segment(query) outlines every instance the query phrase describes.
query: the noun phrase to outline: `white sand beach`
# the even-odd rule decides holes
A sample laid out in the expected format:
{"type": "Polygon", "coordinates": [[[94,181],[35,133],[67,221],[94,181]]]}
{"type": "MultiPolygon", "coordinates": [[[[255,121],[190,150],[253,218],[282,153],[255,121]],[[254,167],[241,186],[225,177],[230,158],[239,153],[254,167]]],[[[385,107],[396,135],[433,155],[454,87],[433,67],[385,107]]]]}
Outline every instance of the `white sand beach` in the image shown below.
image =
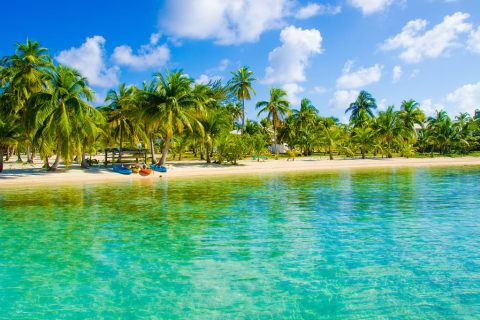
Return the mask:
{"type": "Polygon", "coordinates": [[[311,158],[298,158],[294,161],[289,161],[285,159],[261,161],[245,160],[240,161],[238,165],[231,165],[207,164],[203,161],[172,161],[167,163],[168,173],[155,172],[149,176],[141,176],[137,174],[125,175],[113,172],[112,166],[106,167],[102,166],[92,167],[87,170],[82,169],[77,165],[73,165],[68,169],[61,167],[55,172],[47,172],[41,168],[41,162],[30,165],[7,163],[3,173],[0,173],[0,187],[28,185],[67,184],[84,183],[93,183],[138,180],[151,180],[158,179],[200,177],[227,175],[246,175],[281,172],[318,171],[340,170],[344,169],[418,167],[467,166],[480,166],[480,157],[460,157],[452,158],[448,157],[434,158],[397,158],[389,159],[385,158],[353,159],[343,159],[329,160],[325,158],[315,157],[311,158]]]}

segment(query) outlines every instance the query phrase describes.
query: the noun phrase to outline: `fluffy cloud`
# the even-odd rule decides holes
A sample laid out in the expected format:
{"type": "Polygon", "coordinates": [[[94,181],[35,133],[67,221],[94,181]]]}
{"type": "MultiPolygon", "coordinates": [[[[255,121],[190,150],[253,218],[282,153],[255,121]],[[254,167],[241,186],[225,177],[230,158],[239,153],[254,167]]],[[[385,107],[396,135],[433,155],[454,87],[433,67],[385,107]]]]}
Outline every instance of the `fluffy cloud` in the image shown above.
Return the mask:
{"type": "Polygon", "coordinates": [[[71,49],[62,51],[54,58],[62,64],[67,65],[78,70],[87,78],[90,85],[107,88],[115,85],[119,82],[118,79],[119,68],[115,66],[108,69],[105,62],[106,53],[104,47],[106,40],[101,36],[94,36],[85,40],[87,41],[78,48],[72,47],[71,49]]]}
{"type": "Polygon", "coordinates": [[[300,19],[307,19],[317,15],[323,15],[328,14],[333,15],[337,14],[341,12],[341,7],[339,6],[326,5],[314,3],[311,3],[307,5],[298,9],[298,10],[295,14],[295,18],[300,19]]]}
{"type": "Polygon", "coordinates": [[[403,73],[401,66],[395,66],[393,69],[393,83],[394,83],[398,82],[401,77],[403,73]]]}
{"type": "Polygon", "coordinates": [[[478,29],[471,32],[467,43],[468,49],[474,52],[479,53],[480,53],[480,27],[478,27],[478,29]]]}
{"type": "Polygon", "coordinates": [[[288,96],[288,100],[290,101],[293,106],[297,106],[300,104],[301,98],[297,95],[305,91],[304,88],[294,83],[289,83],[282,86],[282,88],[286,91],[288,96]]]}
{"type": "Polygon", "coordinates": [[[336,109],[341,109],[345,110],[348,108],[351,103],[355,101],[359,94],[359,90],[337,90],[332,98],[329,102],[330,106],[336,109]]]}
{"type": "Polygon", "coordinates": [[[403,60],[410,63],[418,63],[426,58],[435,58],[441,55],[448,49],[457,45],[456,41],[459,34],[467,32],[472,29],[472,25],[464,21],[469,18],[469,14],[458,12],[450,16],[446,16],[442,22],[429,30],[425,31],[428,21],[419,19],[410,21],[402,30],[402,32],[387,40],[381,47],[384,50],[401,50],[400,57],[403,60]]]}
{"type": "Polygon", "coordinates": [[[207,84],[210,82],[216,81],[221,79],[223,77],[219,76],[211,76],[211,77],[205,74],[202,74],[201,76],[196,79],[194,83],[197,84],[207,84]]]}
{"type": "Polygon", "coordinates": [[[349,3],[353,6],[358,8],[362,10],[363,14],[368,15],[366,14],[371,14],[380,11],[382,11],[392,4],[395,0],[349,0],[349,3]]]}
{"type": "Polygon", "coordinates": [[[283,29],[280,34],[281,46],[274,49],[269,55],[269,65],[266,69],[265,83],[294,83],[306,80],[305,73],[305,68],[308,64],[311,56],[322,53],[322,37],[319,31],[315,29],[309,29],[305,30],[301,28],[297,28],[292,25],[283,29]]]}
{"type": "Polygon", "coordinates": [[[161,11],[159,24],[162,30],[172,36],[199,39],[214,39],[217,43],[226,45],[257,41],[262,33],[267,30],[279,28],[283,25],[283,19],[288,13],[293,5],[293,0],[167,0],[161,11]]]}
{"type": "Polygon", "coordinates": [[[113,61],[119,65],[129,66],[138,70],[143,70],[154,67],[162,67],[170,58],[170,49],[165,45],[156,46],[159,39],[157,34],[153,34],[150,40],[150,44],[141,46],[141,47],[137,54],[134,54],[131,46],[123,45],[115,48],[112,57],[113,61]]]}
{"type": "Polygon", "coordinates": [[[351,72],[353,62],[349,61],[345,65],[342,76],[338,77],[336,84],[337,88],[344,89],[356,89],[361,88],[372,83],[380,81],[382,73],[382,67],[377,64],[369,68],[361,68],[355,72],[351,72]]]}
{"type": "Polygon", "coordinates": [[[315,86],[312,91],[312,93],[320,95],[325,94],[327,91],[327,89],[323,87],[319,86],[315,86]]]}
{"type": "Polygon", "coordinates": [[[451,93],[447,95],[447,100],[451,105],[451,110],[454,110],[456,112],[469,112],[471,115],[480,105],[480,82],[474,84],[468,84],[463,86],[451,93]]]}

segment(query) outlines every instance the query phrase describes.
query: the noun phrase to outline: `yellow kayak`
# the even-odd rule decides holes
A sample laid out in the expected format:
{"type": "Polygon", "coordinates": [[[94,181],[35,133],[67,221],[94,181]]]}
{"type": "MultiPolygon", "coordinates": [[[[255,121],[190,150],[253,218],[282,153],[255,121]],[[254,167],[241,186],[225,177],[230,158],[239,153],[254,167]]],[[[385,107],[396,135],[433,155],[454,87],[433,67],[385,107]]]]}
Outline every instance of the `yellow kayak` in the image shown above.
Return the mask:
{"type": "Polygon", "coordinates": [[[129,169],[131,169],[133,173],[139,173],[141,169],[141,167],[136,165],[131,165],[130,164],[129,169]]]}

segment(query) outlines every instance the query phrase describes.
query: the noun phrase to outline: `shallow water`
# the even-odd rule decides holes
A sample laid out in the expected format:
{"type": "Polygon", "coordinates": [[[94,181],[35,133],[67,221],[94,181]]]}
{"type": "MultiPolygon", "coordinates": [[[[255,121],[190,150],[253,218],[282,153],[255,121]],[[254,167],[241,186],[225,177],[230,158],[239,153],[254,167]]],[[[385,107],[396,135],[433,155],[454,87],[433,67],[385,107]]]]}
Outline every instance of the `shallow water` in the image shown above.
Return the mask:
{"type": "Polygon", "coordinates": [[[56,319],[63,318],[226,319],[478,319],[480,310],[480,167],[460,168],[366,170],[200,179],[178,180],[156,180],[154,184],[140,182],[67,187],[0,189],[0,318],[56,319]]]}

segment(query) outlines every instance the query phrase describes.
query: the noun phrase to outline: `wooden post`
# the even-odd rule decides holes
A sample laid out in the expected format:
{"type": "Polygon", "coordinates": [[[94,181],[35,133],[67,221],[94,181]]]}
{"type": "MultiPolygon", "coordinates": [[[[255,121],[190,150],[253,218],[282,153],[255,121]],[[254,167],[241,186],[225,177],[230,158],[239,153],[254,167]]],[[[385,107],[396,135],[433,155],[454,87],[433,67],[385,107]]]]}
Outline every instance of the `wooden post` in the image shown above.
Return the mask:
{"type": "Polygon", "coordinates": [[[105,165],[108,165],[108,151],[109,150],[105,149],[105,165]]]}

